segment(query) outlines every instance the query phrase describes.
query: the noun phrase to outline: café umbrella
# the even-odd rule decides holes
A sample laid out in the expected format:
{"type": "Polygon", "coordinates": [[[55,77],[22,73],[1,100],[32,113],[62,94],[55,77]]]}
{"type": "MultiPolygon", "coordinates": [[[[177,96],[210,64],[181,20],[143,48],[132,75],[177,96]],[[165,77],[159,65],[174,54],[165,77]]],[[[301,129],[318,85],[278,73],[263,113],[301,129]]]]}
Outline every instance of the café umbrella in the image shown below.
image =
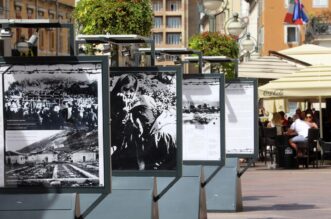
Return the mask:
{"type": "MultiPolygon", "coordinates": [[[[309,66],[282,78],[272,81],[258,88],[259,92],[259,98],[268,99],[280,98],[295,99],[314,99],[318,98],[321,107],[322,98],[331,97],[331,66],[309,66]]],[[[321,134],[322,137],[322,120],[320,120],[321,134]]],[[[320,109],[320,118],[322,118],[321,111],[320,109]]]]}

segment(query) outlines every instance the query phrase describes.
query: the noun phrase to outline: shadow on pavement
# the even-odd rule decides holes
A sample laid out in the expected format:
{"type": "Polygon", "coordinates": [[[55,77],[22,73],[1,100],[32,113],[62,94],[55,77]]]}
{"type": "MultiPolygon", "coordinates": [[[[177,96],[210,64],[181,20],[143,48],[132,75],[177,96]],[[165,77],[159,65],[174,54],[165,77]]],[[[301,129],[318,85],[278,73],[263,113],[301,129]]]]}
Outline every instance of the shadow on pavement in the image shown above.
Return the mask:
{"type": "Polygon", "coordinates": [[[268,206],[246,206],[244,207],[244,211],[268,211],[268,210],[272,211],[279,210],[286,211],[299,210],[316,209],[315,205],[305,204],[301,204],[294,203],[290,204],[280,204],[268,206]]]}
{"type": "Polygon", "coordinates": [[[266,198],[274,198],[278,196],[244,196],[242,200],[245,201],[254,201],[266,198]]]}

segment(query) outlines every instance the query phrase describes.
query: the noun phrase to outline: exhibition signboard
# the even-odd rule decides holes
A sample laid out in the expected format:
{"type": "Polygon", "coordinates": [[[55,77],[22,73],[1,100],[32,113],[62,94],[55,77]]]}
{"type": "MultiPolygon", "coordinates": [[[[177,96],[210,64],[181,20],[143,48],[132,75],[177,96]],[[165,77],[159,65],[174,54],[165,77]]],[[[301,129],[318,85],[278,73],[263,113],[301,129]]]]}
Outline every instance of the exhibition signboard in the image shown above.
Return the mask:
{"type": "Polygon", "coordinates": [[[257,81],[254,79],[239,79],[235,80],[227,81],[225,87],[225,115],[226,137],[226,157],[241,157],[256,158],[258,154],[258,133],[257,88],[257,81]]]}
{"type": "Polygon", "coordinates": [[[181,82],[180,67],[164,67],[110,68],[110,94],[111,136],[111,151],[113,175],[122,176],[180,176],[181,172],[181,108],[181,82]]]}
{"type": "Polygon", "coordinates": [[[225,160],[225,140],[224,115],[225,111],[224,106],[224,74],[184,74],[183,83],[183,155],[183,159],[185,164],[223,165],[225,160]]]}
{"type": "Polygon", "coordinates": [[[1,133],[0,144],[0,192],[110,192],[109,129],[109,96],[108,61],[107,57],[86,57],[21,57],[1,58],[0,63],[1,114],[0,129],[1,133]]]}

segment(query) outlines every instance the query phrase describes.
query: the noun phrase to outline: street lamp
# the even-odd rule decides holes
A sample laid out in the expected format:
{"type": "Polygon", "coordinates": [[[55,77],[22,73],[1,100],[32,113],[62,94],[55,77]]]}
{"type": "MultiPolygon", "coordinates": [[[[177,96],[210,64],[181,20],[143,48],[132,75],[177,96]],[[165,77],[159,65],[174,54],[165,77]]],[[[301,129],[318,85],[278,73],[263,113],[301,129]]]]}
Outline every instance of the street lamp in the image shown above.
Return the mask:
{"type": "Polygon", "coordinates": [[[243,18],[239,18],[239,14],[237,13],[233,13],[233,16],[226,21],[225,26],[225,31],[227,34],[235,36],[238,39],[240,39],[244,34],[247,29],[248,22],[247,20],[243,18]]]}
{"type": "Polygon", "coordinates": [[[257,40],[253,37],[251,36],[249,32],[246,34],[246,38],[243,38],[239,43],[241,49],[247,59],[249,59],[251,54],[257,51],[257,40]]]}
{"type": "Polygon", "coordinates": [[[202,0],[203,11],[207,16],[208,14],[209,22],[209,28],[210,32],[214,32],[216,31],[216,27],[215,23],[216,19],[216,16],[222,13],[223,13],[227,6],[228,2],[228,0],[202,0]]]}
{"type": "Polygon", "coordinates": [[[248,53],[252,53],[257,50],[256,49],[257,42],[255,38],[251,36],[249,32],[246,34],[246,38],[245,38],[240,41],[240,45],[243,51],[250,52],[248,53]]]}

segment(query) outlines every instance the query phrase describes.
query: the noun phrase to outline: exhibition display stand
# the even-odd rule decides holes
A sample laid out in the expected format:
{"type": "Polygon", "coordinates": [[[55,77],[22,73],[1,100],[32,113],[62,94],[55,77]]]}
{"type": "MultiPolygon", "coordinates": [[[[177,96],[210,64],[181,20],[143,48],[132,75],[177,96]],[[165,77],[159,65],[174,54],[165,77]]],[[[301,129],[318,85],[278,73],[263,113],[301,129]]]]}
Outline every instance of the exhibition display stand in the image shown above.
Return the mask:
{"type": "MultiPolygon", "coordinates": [[[[201,166],[191,166],[183,165],[183,174],[181,178],[158,200],[156,200],[158,209],[158,215],[152,219],[165,219],[169,218],[176,219],[182,219],[187,218],[194,219],[198,219],[200,211],[199,209],[200,201],[200,186],[201,166]]],[[[166,188],[171,182],[173,178],[165,177],[158,177],[157,180],[157,189],[162,190],[166,188]]]]}
{"type": "MultiPolygon", "coordinates": [[[[242,210],[242,203],[241,180],[238,176],[239,164],[239,158],[227,158],[225,166],[214,176],[206,186],[206,193],[207,211],[214,212],[222,211],[229,212],[236,212],[242,210]]],[[[211,174],[218,166],[205,166],[204,171],[206,175],[211,174]]]]}
{"type": "Polygon", "coordinates": [[[119,218],[123,219],[142,218],[147,219],[152,217],[153,188],[153,177],[116,177],[112,176],[112,192],[109,194],[80,194],[80,214],[81,218],[88,219],[119,218]]]}
{"type": "Polygon", "coordinates": [[[0,218],[17,219],[56,219],[60,218],[67,219],[75,219],[76,194],[53,194],[0,194],[0,218]]]}

